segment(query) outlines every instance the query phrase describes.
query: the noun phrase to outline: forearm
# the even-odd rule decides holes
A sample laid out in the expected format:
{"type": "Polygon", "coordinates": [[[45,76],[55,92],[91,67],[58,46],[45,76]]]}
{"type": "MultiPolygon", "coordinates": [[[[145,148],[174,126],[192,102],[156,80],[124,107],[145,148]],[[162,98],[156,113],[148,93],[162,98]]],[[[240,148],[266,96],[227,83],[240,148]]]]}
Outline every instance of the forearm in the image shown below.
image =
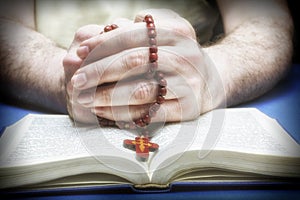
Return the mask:
{"type": "Polygon", "coordinates": [[[235,105],[252,99],[264,93],[274,86],[286,73],[290,64],[292,53],[292,22],[288,14],[285,14],[272,17],[259,17],[246,20],[235,28],[227,33],[223,40],[216,44],[204,49],[214,63],[222,79],[226,95],[226,100],[227,106],[235,105]]]}
{"type": "Polygon", "coordinates": [[[14,21],[2,19],[1,24],[0,39],[1,43],[0,54],[0,68],[1,72],[0,76],[1,86],[1,90],[5,90],[6,96],[17,99],[17,101],[29,103],[56,111],[61,112],[66,112],[65,103],[64,80],[64,71],[62,65],[62,60],[66,52],[62,49],[58,47],[51,41],[34,30],[26,27],[14,21]]]}

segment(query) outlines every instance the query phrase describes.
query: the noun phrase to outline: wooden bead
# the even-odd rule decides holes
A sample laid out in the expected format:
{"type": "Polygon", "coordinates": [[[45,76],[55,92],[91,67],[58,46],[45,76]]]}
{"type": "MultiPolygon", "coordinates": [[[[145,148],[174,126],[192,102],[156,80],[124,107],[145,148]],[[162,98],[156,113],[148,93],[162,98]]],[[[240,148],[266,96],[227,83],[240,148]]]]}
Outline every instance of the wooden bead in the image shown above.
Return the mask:
{"type": "Polygon", "coordinates": [[[151,119],[149,115],[147,114],[143,116],[142,119],[144,123],[148,125],[151,121],[151,119]]]}
{"type": "Polygon", "coordinates": [[[149,52],[152,53],[157,53],[158,51],[158,49],[156,45],[151,45],[149,48],[149,52]]]}
{"type": "Polygon", "coordinates": [[[163,78],[158,81],[160,86],[162,86],[166,87],[167,85],[167,81],[163,78]]]}
{"type": "Polygon", "coordinates": [[[163,96],[159,95],[158,94],[156,101],[158,104],[161,104],[165,102],[165,98],[163,96]]]}
{"type": "Polygon", "coordinates": [[[160,88],[159,86],[158,94],[162,96],[165,96],[167,94],[167,90],[165,86],[161,86],[160,88]]]}
{"type": "Polygon", "coordinates": [[[152,45],[156,45],[157,44],[157,40],[154,38],[149,38],[149,44],[152,45]]]}
{"type": "Polygon", "coordinates": [[[148,30],[155,30],[155,26],[154,23],[148,23],[147,26],[148,30]]]}
{"type": "Polygon", "coordinates": [[[147,15],[144,17],[144,21],[147,23],[153,23],[154,21],[152,16],[151,15],[147,15]]]}
{"type": "Polygon", "coordinates": [[[113,31],[115,29],[119,27],[115,24],[112,24],[111,27],[113,31]]]}
{"type": "Polygon", "coordinates": [[[149,58],[150,62],[152,63],[156,61],[157,61],[158,57],[157,53],[150,53],[149,58]]]}
{"type": "Polygon", "coordinates": [[[106,27],[105,25],[104,32],[108,32],[114,29],[112,27],[111,25],[107,25],[106,27]]]}
{"type": "Polygon", "coordinates": [[[148,34],[149,38],[155,38],[156,36],[157,35],[155,30],[150,29],[149,31],[148,29],[148,34]]]}

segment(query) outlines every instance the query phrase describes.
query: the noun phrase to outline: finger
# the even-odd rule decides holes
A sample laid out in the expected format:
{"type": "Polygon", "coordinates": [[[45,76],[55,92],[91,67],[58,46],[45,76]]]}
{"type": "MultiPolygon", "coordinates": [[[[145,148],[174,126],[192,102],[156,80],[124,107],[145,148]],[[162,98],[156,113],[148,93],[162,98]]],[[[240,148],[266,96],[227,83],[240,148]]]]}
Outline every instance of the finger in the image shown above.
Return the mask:
{"type": "MultiPolygon", "coordinates": [[[[147,29],[144,23],[135,23],[125,27],[121,27],[109,32],[90,39],[83,42],[80,46],[87,46],[91,52],[90,53],[83,63],[83,67],[84,66],[91,63],[110,55],[116,54],[125,50],[140,47],[145,47],[149,45],[149,41],[147,29]]],[[[175,19],[171,19],[167,21],[165,20],[155,23],[157,36],[157,46],[173,46],[185,38],[189,38],[189,34],[190,35],[195,33],[187,34],[192,31],[189,26],[186,25],[186,23],[181,23],[175,19]]]]}
{"type": "Polygon", "coordinates": [[[73,75],[76,70],[81,66],[82,62],[82,58],[86,57],[87,53],[88,55],[89,49],[86,47],[81,47],[78,49],[79,44],[85,40],[94,36],[99,33],[99,29],[100,31],[103,26],[95,25],[87,25],[78,29],[75,34],[74,39],[68,51],[68,54],[64,57],[63,61],[63,65],[66,73],[70,80],[71,77],[69,76],[73,75]]]}
{"type": "MultiPolygon", "coordinates": [[[[186,120],[190,120],[195,118],[199,116],[200,110],[197,106],[197,104],[191,104],[191,102],[184,98],[180,99],[174,99],[166,101],[164,104],[161,104],[159,109],[156,113],[156,115],[151,118],[151,122],[176,122],[186,120]]],[[[139,105],[135,106],[130,106],[108,107],[96,107],[91,110],[98,116],[104,118],[115,121],[123,121],[127,122],[134,121],[149,113],[149,107],[152,105],[139,105]]]]}
{"type": "MultiPolygon", "coordinates": [[[[72,78],[72,84],[78,89],[82,90],[90,88],[95,87],[101,84],[106,83],[116,82],[123,79],[133,76],[142,75],[147,72],[152,65],[149,65],[149,52],[148,48],[137,48],[131,50],[125,51],[115,55],[108,57],[86,66],[79,69],[72,78]],[[80,82],[81,78],[79,78],[85,76],[85,82],[80,82]]],[[[202,61],[200,52],[198,53],[198,57],[193,56],[199,51],[197,46],[192,48],[189,46],[186,48],[185,46],[181,48],[177,47],[159,47],[158,50],[157,70],[161,71],[167,74],[174,74],[174,73],[182,75],[185,74],[194,74],[198,71],[197,66],[201,66],[203,61],[202,61]],[[190,51],[194,51],[191,54],[190,51]]]]}
{"type": "Polygon", "coordinates": [[[168,100],[173,99],[180,98],[187,95],[187,91],[190,90],[187,84],[184,84],[180,77],[174,76],[170,77],[163,77],[169,83],[167,87],[162,87],[154,80],[137,79],[137,80],[122,82],[116,84],[112,84],[98,87],[96,91],[83,92],[79,95],[78,100],[79,103],[86,107],[102,107],[111,106],[134,105],[140,105],[147,104],[153,102],[159,101],[160,96],[162,96],[168,100]]]}

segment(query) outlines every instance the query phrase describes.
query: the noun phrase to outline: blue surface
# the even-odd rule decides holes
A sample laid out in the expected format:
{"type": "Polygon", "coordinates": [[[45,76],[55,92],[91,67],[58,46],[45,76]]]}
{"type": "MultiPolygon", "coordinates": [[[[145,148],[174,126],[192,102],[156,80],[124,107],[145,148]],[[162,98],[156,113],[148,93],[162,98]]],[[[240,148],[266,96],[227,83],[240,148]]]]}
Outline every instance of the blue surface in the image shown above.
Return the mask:
{"type": "MultiPolygon", "coordinates": [[[[102,191],[84,191],[80,194],[71,192],[68,194],[52,194],[49,196],[40,196],[22,197],[22,199],[47,199],[51,200],[56,199],[145,199],[149,200],[166,199],[284,199],[289,198],[296,199],[300,199],[300,187],[296,191],[294,187],[291,191],[288,187],[282,188],[278,187],[262,188],[246,188],[240,189],[237,187],[229,189],[219,184],[217,189],[200,188],[193,191],[184,191],[160,193],[144,193],[122,194],[96,194],[102,191]]],[[[279,123],[283,126],[296,141],[300,144],[300,106],[299,102],[300,98],[300,65],[294,65],[287,77],[276,86],[276,87],[266,94],[254,101],[237,106],[238,107],[255,107],[271,117],[277,119],[279,123]]],[[[4,127],[10,125],[29,113],[38,113],[41,111],[31,110],[0,103],[0,127],[4,127]]]]}

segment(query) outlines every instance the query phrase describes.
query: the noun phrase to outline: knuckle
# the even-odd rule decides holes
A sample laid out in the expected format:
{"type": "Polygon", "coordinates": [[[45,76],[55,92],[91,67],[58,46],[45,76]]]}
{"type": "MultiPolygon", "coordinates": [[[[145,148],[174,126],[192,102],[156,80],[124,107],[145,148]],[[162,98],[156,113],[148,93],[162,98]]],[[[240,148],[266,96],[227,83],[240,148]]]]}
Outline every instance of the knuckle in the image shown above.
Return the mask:
{"type": "Polygon", "coordinates": [[[125,71],[129,71],[138,67],[145,65],[146,61],[145,54],[143,51],[134,51],[136,52],[126,54],[126,55],[122,57],[121,64],[122,62],[122,67],[123,69],[124,67],[125,71]]]}
{"type": "Polygon", "coordinates": [[[101,94],[101,98],[103,102],[100,103],[103,103],[105,105],[111,105],[112,103],[112,101],[110,93],[108,89],[103,88],[102,90],[101,88],[100,96],[101,94]]]}
{"type": "Polygon", "coordinates": [[[155,100],[152,94],[155,94],[155,88],[156,88],[153,83],[147,82],[140,82],[142,83],[138,83],[133,92],[133,96],[135,101],[138,103],[144,103],[155,100]]]}

